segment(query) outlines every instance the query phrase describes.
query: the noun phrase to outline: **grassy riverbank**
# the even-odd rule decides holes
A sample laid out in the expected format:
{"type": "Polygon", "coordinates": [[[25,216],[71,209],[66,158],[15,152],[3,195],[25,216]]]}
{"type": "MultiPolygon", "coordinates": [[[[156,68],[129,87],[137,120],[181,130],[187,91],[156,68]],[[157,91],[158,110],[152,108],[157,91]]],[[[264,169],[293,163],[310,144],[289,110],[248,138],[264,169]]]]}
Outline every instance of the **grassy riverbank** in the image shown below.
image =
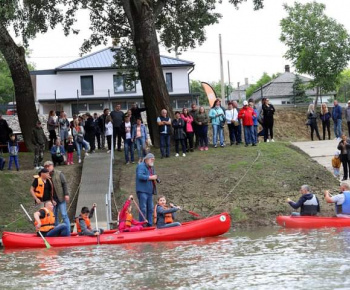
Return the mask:
{"type": "MultiPolygon", "coordinates": [[[[33,153],[19,153],[20,172],[17,172],[14,165],[12,167],[12,171],[7,170],[8,161],[7,159],[4,171],[0,171],[0,195],[1,199],[0,208],[0,233],[3,231],[33,231],[33,225],[28,221],[20,207],[21,202],[27,210],[32,213],[36,210],[29,190],[33,179],[33,175],[37,174],[37,171],[33,169],[33,153]]],[[[75,165],[69,166],[59,166],[58,169],[64,173],[67,179],[72,199],[80,182],[80,179],[82,166],[76,163],[75,165]]],[[[50,156],[47,152],[44,157],[44,160],[50,160],[50,156]]],[[[71,210],[70,215],[74,215],[73,211],[71,210]]],[[[75,210],[73,205],[71,209],[75,210]]]]}
{"type": "MultiPolygon", "coordinates": [[[[197,151],[189,154],[185,158],[181,157],[176,158],[156,159],[156,170],[162,182],[158,187],[158,193],[164,195],[171,201],[185,208],[206,216],[212,213],[227,211],[231,214],[235,225],[242,227],[272,225],[277,214],[290,214],[291,209],[285,201],[287,197],[297,200],[300,194],[299,189],[302,184],[309,184],[318,195],[322,203],[322,215],[333,215],[333,207],[325,204],[321,191],[326,188],[336,191],[339,184],[328,171],[289,143],[277,142],[274,143],[260,143],[257,147],[231,146],[224,148],[211,148],[206,152],[197,151]]],[[[135,171],[136,165],[123,165],[119,166],[122,162],[122,156],[118,153],[115,170],[120,182],[116,184],[119,204],[121,204],[129,194],[135,194],[135,171]]],[[[181,219],[191,219],[187,213],[183,212],[177,216],[181,219]]],[[[158,152],[153,152],[158,157],[158,152]]]]}

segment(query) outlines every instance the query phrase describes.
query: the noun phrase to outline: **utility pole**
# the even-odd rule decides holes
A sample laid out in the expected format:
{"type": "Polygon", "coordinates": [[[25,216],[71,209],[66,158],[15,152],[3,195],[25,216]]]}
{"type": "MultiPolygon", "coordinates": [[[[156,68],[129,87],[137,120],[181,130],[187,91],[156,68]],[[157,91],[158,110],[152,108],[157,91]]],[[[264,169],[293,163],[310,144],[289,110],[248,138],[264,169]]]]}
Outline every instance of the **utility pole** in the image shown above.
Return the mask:
{"type": "Polygon", "coordinates": [[[221,82],[221,103],[224,108],[225,106],[225,95],[224,78],[223,64],[222,49],[221,38],[221,34],[219,34],[219,41],[220,59],[220,64],[221,82]]]}
{"type": "Polygon", "coordinates": [[[228,98],[229,100],[230,88],[230,66],[229,61],[227,61],[228,67],[228,86],[229,90],[228,88],[228,93],[227,96],[228,94],[228,98]]]}
{"type": "Polygon", "coordinates": [[[237,82],[237,86],[238,98],[239,104],[241,102],[240,89],[240,82],[237,82]]]}

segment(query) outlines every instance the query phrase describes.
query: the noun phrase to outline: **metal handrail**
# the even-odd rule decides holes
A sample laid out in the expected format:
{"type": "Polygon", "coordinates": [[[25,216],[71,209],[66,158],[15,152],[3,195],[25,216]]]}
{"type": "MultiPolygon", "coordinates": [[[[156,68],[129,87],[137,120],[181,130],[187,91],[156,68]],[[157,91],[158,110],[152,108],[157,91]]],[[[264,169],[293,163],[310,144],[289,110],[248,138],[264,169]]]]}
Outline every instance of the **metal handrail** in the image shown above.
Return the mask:
{"type": "Polygon", "coordinates": [[[110,159],[109,178],[108,191],[106,195],[106,205],[107,225],[107,229],[109,230],[111,229],[112,219],[112,207],[111,196],[114,191],[113,186],[113,172],[114,152],[114,139],[112,134],[111,146],[111,150],[110,155],[111,153],[110,159]]]}

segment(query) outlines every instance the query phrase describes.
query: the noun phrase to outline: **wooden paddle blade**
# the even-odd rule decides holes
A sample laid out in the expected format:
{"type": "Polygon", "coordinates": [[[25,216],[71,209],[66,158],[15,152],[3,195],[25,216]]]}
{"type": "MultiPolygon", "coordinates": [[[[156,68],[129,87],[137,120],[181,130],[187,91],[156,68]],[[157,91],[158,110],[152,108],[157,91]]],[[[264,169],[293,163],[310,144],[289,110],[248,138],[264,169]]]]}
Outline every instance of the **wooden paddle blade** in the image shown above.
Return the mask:
{"type": "Polygon", "coordinates": [[[199,218],[202,216],[192,211],[187,211],[188,213],[196,217],[200,217],[199,218]]]}

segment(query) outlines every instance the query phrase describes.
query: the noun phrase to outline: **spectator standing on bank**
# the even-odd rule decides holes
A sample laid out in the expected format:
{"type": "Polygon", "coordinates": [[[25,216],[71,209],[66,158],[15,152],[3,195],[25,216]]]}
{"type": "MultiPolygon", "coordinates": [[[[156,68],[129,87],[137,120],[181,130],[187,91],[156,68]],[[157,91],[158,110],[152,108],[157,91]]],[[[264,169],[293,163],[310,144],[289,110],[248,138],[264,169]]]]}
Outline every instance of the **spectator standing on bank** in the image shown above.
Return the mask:
{"type": "MultiPolygon", "coordinates": [[[[331,139],[330,128],[330,123],[331,115],[326,104],[327,103],[322,103],[321,107],[320,118],[322,122],[323,136],[323,140],[325,140],[325,136],[326,130],[327,128],[328,133],[328,137],[329,141],[331,139]]],[[[349,123],[348,121],[348,125],[349,127],[349,123]]],[[[350,114],[349,117],[350,119],[350,114]]]]}
{"type": "Polygon", "coordinates": [[[124,114],[121,110],[121,105],[119,104],[117,104],[114,111],[111,112],[110,115],[112,119],[113,127],[113,136],[114,146],[116,146],[116,139],[117,141],[117,150],[120,151],[121,151],[121,140],[122,138],[121,131],[120,127],[123,121],[124,115],[124,114]]]}
{"type": "Polygon", "coordinates": [[[195,121],[196,113],[197,115],[198,111],[196,103],[192,103],[191,108],[191,110],[189,112],[193,119],[192,125],[194,133],[195,139],[195,143],[194,148],[198,148],[199,144],[199,137],[198,126],[196,122],[195,121]]]}
{"type": "Polygon", "coordinates": [[[47,125],[47,129],[49,133],[49,148],[50,150],[54,143],[55,144],[57,137],[56,133],[56,129],[58,126],[57,117],[54,111],[52,109],[49,113],[49,115],[47,125]]]}
{"type": "Polygon", "coordinates": [[[258,142],[258,129],[259,121],[258,123],[259,114],[257,110],[254,105],[254,102],[249,102],[249,106],[254,110],[255,115],[253,115],[253,126],[254,130],[253,137],[253,144],[257,144],[258,142]]]}
{"type": "Polygon", "coordinates": [[[171,125],[171,118],[167,116],[167,110],[163,109],[161,112],[161,117],[160,115],[157,119],[157,123],[159,127],[160,139],[160,144],[161,158],[168,157],[170,156],[170,145],[171,125]]]}
{"type": "Polygon", "coordinates": [[[345,116],[347,123],[348,131],[348,135],[350,138],[350,99],[347,103],[348,105],[345,109],[345,116]]]}
{"type": "Polygon", "coordinates": [[[334,131],[336,139],[339,141],[341,140],[342,132],[342,109],[338,103],[338,102],[336,99],[334,102],[334,107],[332,113],[332,117],[334,124],[334,131]]]}
{"type": "Polygon", "coordinates": [[[192,126],[193,120],[193,118],[189,113],[187,108],[183,108],[181,116],[185,123],[184,127],[186,135],[185,141],[187,152],[191,151],[192,152],[194,151],[193,146],[194,131],[192,126]]]}
{"type": "Polygon", "coordinates": [[[90,153],[94,153],[95,151],[95,139],[96,129],[93,117],[91,115],[88,111],[86,114],[86,120],[84,128],[85,130],[85,137],[89,144],[90,149],[90,153]]]}
{"type": "Polygon", "coordinates": [[[319,140],[321,140],[318,129],[317,122],[317,114],[314,109],[314,105],[312,104],[310,104],[308,108],[307,117],[309,121],[309,123],[311,130],[311,139],[313,142],[313,136],[315,130],[316,134],[316,135],[319,140]]]}
{"type": "Polygon", "coordinates": [[[132,132],[132,138],[133,142],[136,146],[139,160],[138,163],[141,163],[146,151],[146,147],[148,144],[148,139],[146,127],[142,122],[142,121],[141,117],[137,119],[136,124],[133,125],[132,132]]]}
{"type": "Polygon", "coordinates": [[[19,171],[19,161],[18,159],[19,147],[18,143],[14,134],[10,134],[10,139],[8,143],[9,160],[8,169],[9,170],[11,170],[12,166],[12,162],[14,162],[16,167],[16,170],[19,171]]]}
{"type": "Polygon", "coordinates": [[[63,110],[60,115],[60,117],[58,121],[59,125],[59,133],[62,143],[62,145],[65,145],[68,137],[68,133],[70,125],[68,120],[67,117],[66,113],[63,110]]]}
{"type": "Polygon", "coordinates": [[[135,163],[134,162],[134,149],[132,137],[132,126],[130,120],[130,116],[126,115],[120,127],[122,137],[124,141],[124,143],[125,164],[135,163]],[[130,160],[129,157],[129,152],[130,154],[130,160]]]}
{"type": "Polygon", "coordinates": [[[220,99],[216,99],[212,108],[210,109],[209,113],[209,117],[211,120],[213,132],[213,144],[214,148],[217,148],[217,138],[219,134],[220,146],[224,148],[224,135],[223,133],[225,121],[225,113],[221,106],[221,102],[220,99]]]}
{"type": "Polygon", "coordinates": [[[95,130],[94,143],[94,145],[97,140],[98,148],[99,149],[101,149],[101,132],[99,124],[99,117],[97,113],[94,113],[93,118],[93,123],[95,130]]]}
{"type": "MultiPolygon", "coordinates": [[[[242,143],[242,126],[241,121],[238,117],[237,122],[238,120],[238,124],[235,129],[237,133],[236,138],[236,145],[238,145],[242,143]]],[[[237,109],[237,117],[240,110],[238,107],[238,105],[237,101],[233,101],[232,103],[233,105],[233,107],[236,111],[237,109]]]]}
{"type": "Polygon", "coordinates": [[[199,140],[199,150],[201,151],[205,150],[206,152],[208,149],[208,128],[209,118],[203,106],[200,106],[198,112],[195,117],[195,122],[197,125],[199,140]]]}
{"type": "Polygon", "coordinates": [[[102,149],[105,149],[105,141],[106,137],[105,133],[106,129],[106,118],[110,113],[109,109],[107,108],[105,108],[102,115],[99,117],[98,122],[100,130],[101,138],[101,145],[102,149]]]}
{"type": "Polygon", "coordinates": [[[262,105],[263,117],[264,130],[265,134],[264,138],[264,142],[270,142],[268,141],[274,142],[273,135],[274,117],[275,109],[273,105],[269,103],[269,99],[266,99],[264,104],[262,105]],[[269,139],[270,136],[270,141],[269,139]]]}
{"type": "Polygon", "coordinates": [[[74,136],[70,135],[69,134],[68,139],[66,146],[67,150],[66,149],[67,153],[67,165],[71,165],[75,164],[73,162],[73,158],[74,148],[76,147],[73,141],[73,137],[74,136]]]}
{"type": "Polygon", "coordinates": [[[233,108],[233,106],[232,102],[229,102],[228,104],[228,108],[225,112],[226,121],[228,126],[229,132],[230,143],[231,147],[234,143],[235,145],[236,136],[235,131],[235,127],[238,126],[238,120],[237,122],[238,116],[237,110],[233,108]]]}
{"type": "Polygon", "coordinates": [[[111,147],[113,132],[113,124],[112,117],[109,115],[108,115],[105,120],[105,135],[107,139],[108,149],[107,153],[111,153],[110,152],[112,148],[111,147]]]}
{"type": "Polygon", "coordinates": [[[185,143],[186,133],[184,132],[185,122],[183,118],[181,118],[181,115],[179,111],[176,111],[175,114],[175,118],[172,122],[172,126],[174,130],[175,148],[175,153],[176,151],[175,157],[179,157],[179,144],[181,143],[183,155],[182,153],[183,158],[184,157],[186,156],[186,145],[185,143]]]}
{"type": "Polygon", "coordinates": [[[245,141],[245,145],[246,147],[251,144],[253,145],[251,146],[256,146],[255,140],[253,138],[254,133],[254,129],[253,116],[257,116],[252,108],[248,106],[248,102],[244,100],[243,104],[243,108],[239,111],[238,118],[242,119],[244,131],[245,141]]]}
{"type": "Polygon", "coordinates": [[[349,143],[350,141],[345,134],[343,134],[339,143],[337,149],[340,150],[340,156],[343,167],[343,181],[348,179],[350,171],[350,149],[350,145],[349,143]]]}
{"type": "Polygon", "coordinates": [[[2,114],[0,111],[0,145],[3,145],[3,147],[0,147],[0,152],[3,152],[3,148],[4,148],[8,147],[6,146],[9,139],[9,135],[12,133],[12,129],[8,126],[8,124],[6,120],[2,118],[2,114]]]}
{"type": "Polygon", "coordinates": [[[132,115],[134,120],[141,119],[141,124],[142,122],[142,118],[141,113],[147,110],[147,108],[139,108],[137,103],[133,103],[131,109],[132,115]]]}
{"type": "Polygon", "coordinates": [[[47,140],[42,127],[40,121],[37,121],[36,126],[33,128],[32,133],[32,143],[34,146],[34,169],[39,170],[42,164],[45,146],[46,140],[47,140]]]}

